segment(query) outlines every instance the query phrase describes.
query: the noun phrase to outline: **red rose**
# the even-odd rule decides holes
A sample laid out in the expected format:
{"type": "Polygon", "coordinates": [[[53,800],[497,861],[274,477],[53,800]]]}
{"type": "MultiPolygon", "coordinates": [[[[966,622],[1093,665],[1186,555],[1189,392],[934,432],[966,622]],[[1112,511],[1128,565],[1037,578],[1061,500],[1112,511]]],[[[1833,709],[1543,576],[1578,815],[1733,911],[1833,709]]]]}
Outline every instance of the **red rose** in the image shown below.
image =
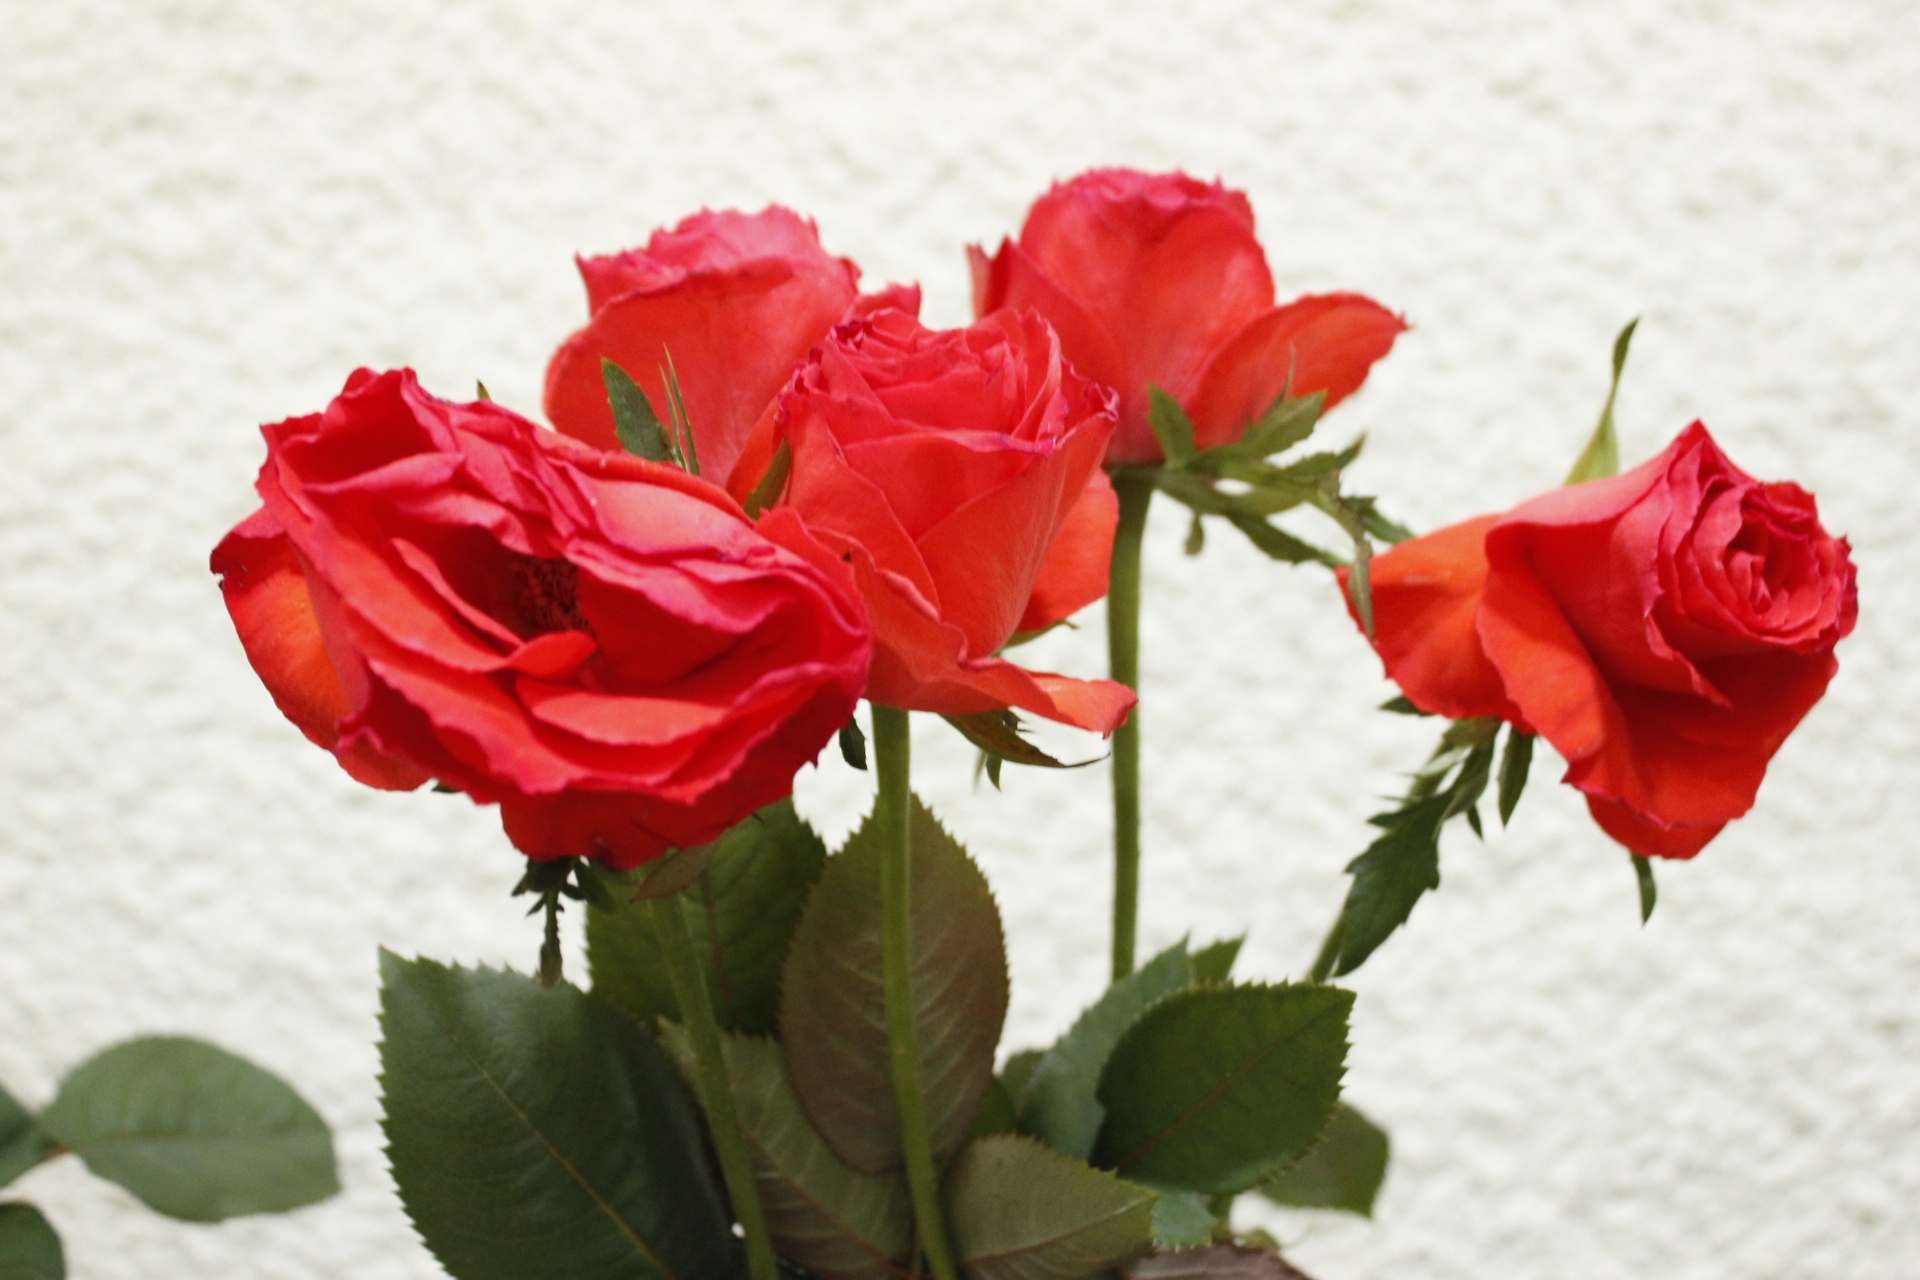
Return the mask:
{"type": "Polygon", "coordinates": [[[1360,294],[1309,295],[1280,307],[1245,195],[1179,174],[1151,175],[1125,169],[1100,169],[1055,186],[1031,208],[1017,242],[1005,241],[991,261],[978,247],[970,247],[977,315],[1004,307],[1033,307],[1056,328],[1066,356],[1084,375],[1119,390],[1119,421],[1107,462],[1123,466],[1158,466],[1163,456],[1149,424],[1148,386],[1157,385],[1180,403],[1192,419],[1198,448],[1233,442],[1290,385],[1295,396],[1326,391],[1328,408],[1355,390],[1405,326],[1399,318],[1360,294]]]}
{"type": "Polygon", "coordinates": [[[670,404],[661,370],[669,351],[695,436],[703,476],[725,485],[743,442],[795,368],[836,322],[877,305],[918,307],[918,290],[896,287],[868,299],[857,295],[858,268],[824,252],[813,223],[778,205],[756,214],[704,211],[652,236],[646,247],[607,257],[577,259],[587,290],[592,319],[555,352],[546,375],[545,412],[557,430],[605,450],[620,451],[603,381],[601,358],[610,358],[638,382],[664,420],[670,404]]]}
{"type": "Polygon", "coordinates": [[[865,678],[871,642],[851,572],[810,537],[792,513],[771,512],[755,527],[723,491],[672,468],[590,449],[489,403],[451,404],[424,393],[411,374],[358,371],[325,412],[264,428],[269,453],[257,485],[265,507],[231,532],[211,560],[249,659],[284,713],[363,783],[406,790],[431,777],[501,809],[510,838],[537,859],[579,854],[630,867],[673,846],[699,845],[790,790],[793,775],[847,720],[865,678]]]}
{"type": "Polygon", "coordinates": [[[1570,764],[1564,780],[1582,791],[1601,828],[1637,854],[1689,858],[1752,804],[1769,759],[1822,694],[1838,666],[1831,651],[1856,621],[1855,575],[1847,545],[1820,527],[1813,497],[1791,483],[1761,484],[1737,469],[1696,422],[1659,456],[1623,475],[1551,491],[1501,516],[1481,517],[1403,544],[1372,561],[1377,647],[1389,674],[1417,707],[1451,717],[1496,716],[1544,736],[1570,764]]]}
{"type": "Polygon", "coordinates": [[[875,650],[867,694],[882,705],[952,714],[1012,707],[1105,733],[1118,725],[1136,699],[1123,685],[1026,671],[994,655],[1017,630],[1033,630],[1102,595],[1113,531],[1111,494],[1098,467],[1114,425],[1111,393],[1079,376],[1063,361],[1055,335],[1036,314],[1000,312],[969,328],[933,332],[898,310],[840,325],[800,370],[743,455],[734,477],[736,494],[760,475],[782,441],[791,447],[791,474],[783,498],[824,544],[850,558],[873,621],[875,650]]]}

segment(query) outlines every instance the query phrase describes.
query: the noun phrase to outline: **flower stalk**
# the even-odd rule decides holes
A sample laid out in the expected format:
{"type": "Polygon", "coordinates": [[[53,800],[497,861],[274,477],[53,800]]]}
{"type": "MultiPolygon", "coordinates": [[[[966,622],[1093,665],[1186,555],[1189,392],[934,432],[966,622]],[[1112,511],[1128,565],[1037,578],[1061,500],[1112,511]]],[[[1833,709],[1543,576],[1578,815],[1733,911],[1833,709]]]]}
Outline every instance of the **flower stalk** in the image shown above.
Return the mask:
{"type": "MultiPolygon", "coordinates": [[[[1119,518],[1111,553],[1107,621],[1111,679],[1139,692],[1139,632],[1142,546],[1148,508],[1154,489],[1153,472],[1121,469],[1111,476],[1119,503],[1119,518]]],[[[1140,708],[1137,702],[1127,719],[1112,735],[1112,783],[1114,818],[1114,886],[1111,975],[1115,982],[1134,971],[1139,891],[1140,837],[1140,708]]]]}
{"type": "Polygon", "coordinates": [[[674,995],[691,1042],[710,1129],[734,1211],[744,1233],[751,1280],[779,1280],[778,1267],[764,1208],[754,1176],[751,1153],[737,1110],[699,954],[686,919],[686,912],[695,908],[682,892],[650,901],[646,904],[662,949],[674,995]]]}
{"type": "Polygon", "coordinates": [[[938,1176],[933,1157],[921,1078],[911,970],[911,868],[909,712],[875,704],[872,709],[874,759],[878,790],[876,820],[881,842],[880,875],[884,993],[891,1069],[904,1158],[920,1245],[934,1280],[957,1280],[940,1204],[938,1176]]]}

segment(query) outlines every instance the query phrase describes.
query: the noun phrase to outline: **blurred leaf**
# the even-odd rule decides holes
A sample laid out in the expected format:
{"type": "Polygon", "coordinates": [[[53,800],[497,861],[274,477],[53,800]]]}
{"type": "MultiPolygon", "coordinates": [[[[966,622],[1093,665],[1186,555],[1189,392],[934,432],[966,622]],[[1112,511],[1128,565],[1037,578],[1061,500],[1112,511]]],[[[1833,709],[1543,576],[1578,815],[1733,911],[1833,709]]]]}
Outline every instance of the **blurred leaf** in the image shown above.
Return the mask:
{"type": "Polygon", "coordinates": [[[1182,1248],[1211,1243],[1217,1219],[1209,1204],[1208,1197],[1190,1191],[1162,1190],[1153,1210],[1152,1229],[1154,1246],[1161,1248],[1182,1248]]]}
{"type": "Polygon", "coordinates": [[[1011,1054],[1004,1064],[998,1077],[1003,1083],[1016,1107],[1022,1102],[1035,1072],[1046,1051],[1039,1049],[1025,1049],[1011,1054]]]}
{"type": "Polygon", "coordinates": [[[1387,1133],[1355,1109],[1343,1103],[1337,1106],[1318,1142],[1296,1166],[1259,1188],[1260,1194],[1276,1204],[1296,1207],[1337,1209],[1369,1218],[1389,1163],[1390,1141],[1387,1133]]]}
{"type": "Polygon", "coordinates": [[[1189,530],[1184,543],[1184,554],[1189,557],[1198,556],[1205,548],[1205,531],[1202,515],[1198,512],[1193,512],[1190,519],[1189,530]]]}
{"type": "Polygon", "coordinates": [[[880,1280],[896,1273],[895,1262],[904,1264],[914,1236],[909,1190],[902,1173],[865,1174],[845,1166],[813,1130],[791,1089],[780,1046],[769,1038],[726,1036],[724,1051],[740,1120],[752,1151],[755,1178],[763,1200],[774,1245],[780,1255],[830,1280],[880,1280]]]}
{"type": "Polygon", "coordinates": [[[1092,1153],[1105,1113],[1097,1097],[1102,1072],[1116,1044],[1147,1008],[1160,999],[1193,984],[1193,969],[1183,942],[1164,950],[1135,972],[1113,983],[1095,1003],[1087,1008],[1060,1040],[1039,1059],[1020,1103],[1021,1128],[1067,1154],[1084,1160],[1092,1153]]]}
{"type": "Polygon", "coordinates": [[[991,1082],[986,1095],[970,1126],[967,1137],[971,1139],[998,1133],[1011,1133],[1020,1131],[1018,1108],[1002,1076],[996,1075],[991,1082]]]}
{"type": "Polygon", "coordinates": [[[1245,935],[1219,940],[1191,954],[1191,961],[1195,985],[1221,984],[1228,981],[1232,967],[1244,943],[1245,935]]]}
{"type": "Polygon", "coordinates": [[[1633,334],[1639,321],[1635,318],[1626,325],[1617,337],[1612,351],[1612,374],[1609,390],[1598,425],[1564,483],[1573,484],[1614,476],[1619,470],[1618,445],[1614,419],[1615,400],[1633,334]]]}
{"type": "Polygon", "coordinates": [[[1178,401],[1157,386],[1148,387],[1150,404],[1149,423],[1168,464],[1178,467],[1194,454],[1194,428],[1188,416],[1178,401]]]}
{"type": "Polygon", "coordinates": [[[1513,726],[1509,731],[1499,770],[1498,791],[1498,811],[1503,826],[1508,824],[1526,785],[1534,747],[1534,736],[1513,726]]]}
{"type": "Polygon", "coordinates": [[[4,1187],[28,1170],[38,1165],[53,1144],[40,1129],[31,1114],[4,1089],[0,1087],[0,1187],[4,1187]]]}
{"type": "Polygon", "coordinates": [[[428,1246],[456,1280],[519,1280],[532,1274],[582,1280],[719,1280],[746,1276],[744,1257],[708,1159],[704,1127],[678,1074],[647,1035],[610,1005],[564,984],[544,993],[527,977],[494,970],[450,967],[382,952],[381,1058],[389,1158],[405,1209],[428,1246]]]}
{"type": "Polygon", "coordinates": [[[602,371],[610,408],[615,421],[617,439],[626,452],[646,460],[674,465],[683,465],[668,435],[645,393],[628,373],[612,360],[602,357],[602,371]]]}
{"type": "MultiPolygon", "coordinates": [[[[840,852],[829,858],[795,931],[785,961],[779,1025],[793,1087],[814,1126],[847,1164],[872,1174],[900,1167],[901,1156],[886,1027],[881,940],[878,833],[871,815],[840,852]]],[[[911,816],[911,983],[929,1132],[936,1161],[948,1159],[963,1141],[992,1080],[994,1054],[1007,1007],[1008,975],[1000,917],[985,879],[962,848],[915,796],[911,816]]]]}
{"type": "Polygon", "coordinates": [[[672,849],[649,865],[644,879],[636,885],[628,900],[635,902],[651,902],[678,894],[700,879],[707,871],[718,850],[718,841],[704,845],[672,849]]]}
{"type": "Polygon", "coordinates": [[[22,1202],[0,1203],[0,1280],[64,1280],[66,1273],[63,1249],[59,1236],[37,1208],[22,1202]]]}
{"type": "Polygon", "coordinates": [[[158,1212],[189,1221],[210,1222],[247,1214],[285,1211],[324,1199],[339,1191],[331,1136],[323,1119],[290,1086],[258,1066],[205,1042],[181,1037],[147,1037],[112,1046],[72,1072],[40,1120],[40,1128],[56,1142],[78,1154],[92,1173],[121,1185],[158,1212]]]}
{"type": "MultiPolygon", "coordinates": [[[[822,840],[796,815],[790,798],[772,804],[727,832],[715,845],[704,878],[687,891],[700,910],[688,914],[697,950],[707,959],[706,985],[722,1028],[769,1035],[777,1025],[780,971],[790,936],[827,854],[822,840]]],[[[647,910],[636,904],[610,914],[588,913],[587,954],[594,990],[647,1026],[660,1016],[679,1021],[680,1014],[647,910]]]]}
{"type": "Polygon", "coordinates": [[[1299,1158],[1320,1134],[1336,1102],[1346,1051],[1351,993],[1318,984],[1195,988],[1166,997],[1141,1016],[1115,1046],[1099,1085],[1099,1100],[1108,1113],[1096,1144],[1094,1163],[1148,1183],[1211,1194],[1233,1194],[1256,1186],[1299,1158]]]}
{"type": "Polygon", "coordinates": [[[1643,926],[1651,919],[1657,900],[1657,888],[1650,859],[1640,855],[1631,855],[1638,885],[1639,901],[1643,926]]]}
{"type": "Polygon", "coordinates": [[[1127,1183],[1022,1136],[997,1135],[972,1141],[961,1152],[944,1181],[944,1198],[957,1256],[966,1280],[1077,1280],[1144,1247],[1150,1240],[1155,1192],[1127,1183]]]}
{"type": "Polygon", "coordinates": [[[1156,1254],[1135,1261],[1122,1268],[1123,1280],[1310,1280],[1272,1250],[1251,1248],[1232,1244],[1217,1244],[1204,1247],[1156,1254]]]}

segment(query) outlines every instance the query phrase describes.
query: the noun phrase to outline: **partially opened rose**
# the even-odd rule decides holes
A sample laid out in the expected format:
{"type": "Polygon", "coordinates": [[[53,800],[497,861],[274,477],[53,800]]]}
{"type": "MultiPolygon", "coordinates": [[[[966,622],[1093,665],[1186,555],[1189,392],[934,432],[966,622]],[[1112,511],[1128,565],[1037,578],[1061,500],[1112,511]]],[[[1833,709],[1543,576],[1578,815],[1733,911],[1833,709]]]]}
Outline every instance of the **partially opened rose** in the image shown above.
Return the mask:
{"type": "Polygon", "coordinates": [[[530,857],[588,856],[629,867],[674,846],[699,845],[790,790],[793,776],[846,721],[865,681],[870,635],[850,570],[809,536],[793,513],[772,512],[754,526],[723,491],[672,468],[587,448],[490,403],[452,404],[426,394],[410,372],[358,372],[324,413],[265,427],[269,455],[257,482],[264,508],[231,531],[211,560],[248,657],[283,712],[363,783],[402,790],[432,778],[502,809],[509,836],[530,857]]]}
{"type": "Polygon", "coordinates": [[[602,358],[611,359],[636,380],[664,419],[670,405],[664,370],[670,356],[693,425],[703,476],[725,485],[744,440],[802,359],[842,319],[879,305],[918,309],[918,289],[896,287],[865,298],[857,293],[858,268],[824,251],[813,223],[774,205],[756,214],[705,210],[653,235],[645,247],[610,256],[579,259],[592,319],[557,350],[546,373],[545,412],[557,430],[603,449],[620,451],[603,381],[602,358]]]}
{"type": "Polygon", "coordinates": [[[992,258],[971,247],[976,315],[1007,307],[1034,307],[1056,328],[1066,356],[1081,373],[1120,392],[1119,423],[1108,456],[1109,465],[1156,466],[1163,456],[1149,423],[1148,386],[1159,386],[1188,411],[1200,449],[1235,441],[1290,385],[1295,396],[1325,391],[1329,407],[1356,390],[1406,325],[1364,295],[1345,293],[1306,296],[1276,307],[1274,282],[1255,234],[1252,210],[1244,194],[1179,174],[1148,174],[1126,169],[1098,169],[1051,188],[1031,209],[1017,241],[1005,240],[992,258]]]}
{"type": "Polygon", "coordinates": [[[1855,575],[1847,544],[1821,528],[1813,497],[1791,483],[1762,484],[1737,469],[1696,422],[1658,457],[1620,476],[1550,491],[1503,515],[1481,517],[1402,544],[1372,562],[1377,645],[1388,672],[1417,707],[1451,717],[1496,716],[1543,735],[1569,763],[1565,781],[1585,793],[1593,816],[1610,835],[1637,854],[1688,858],[1752,805],[1769,760],[1823,692],[1837,668],[1832,649],[1855,625],[1855,575]]]}
{"type": "Polygon", "coordinates": [[[1041,628],[1102,594],[1113,532],[1111,492],[1098,468],[1114,425],[1111,394],[1072,371],[1045,321],[1032,313],[999,312],[968,328],[934,332],[903,312],[888,310],[838,327],[796,375],[735,469],[736,495],[765,472],[782,444],[790,450],[791,470],[783,500],[827,546],[849,558],[872,617],[875,649],[867,696],[885,706],[957,714],[1011,707],[1104,733],[1116,728],[1136,699],[1123,685],[1027,671],[995,655],[1016,631],[1041,628]]]}

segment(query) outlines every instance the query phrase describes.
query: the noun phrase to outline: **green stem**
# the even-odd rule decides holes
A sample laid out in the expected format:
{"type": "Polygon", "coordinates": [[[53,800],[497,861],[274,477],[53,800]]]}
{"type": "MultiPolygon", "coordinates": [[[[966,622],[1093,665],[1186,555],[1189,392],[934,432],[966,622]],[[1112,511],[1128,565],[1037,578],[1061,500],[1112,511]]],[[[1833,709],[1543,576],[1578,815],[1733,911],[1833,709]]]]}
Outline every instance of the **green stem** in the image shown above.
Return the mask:
{"type": "Polygon", "coordinates": [[[736,1108],[719,1033],[705,982],[702,962],[684,914],[694,906],[682,893],[650,901],[647,905],[663,953],[674,994],[693,1047],[711,1133],[734,1209],[744,1231],[751,1280],[778,1280],[778,1267],[763,1205],[754,1176],[749,1145],[736,1108]]]}
{"type": "MultiPolygon", "coordinates": [[[[1148,509],[1154,489],[1154,474],[1142,471],[1117,471],[1112,478],[1119,502],[1119,519],[1111,553],[1107,619],[1111,678],[1138,692],[1139,621],[1141,598],[1141,551],[1148,509]]],[[[1112,777],[1114,820],[1114,879],[1112,956],[1112,977],[1115,982],[1134,971],[1139,893],[1140,838],[1140,709],[1138,705],[1112,736],[1112,777]]]]}
{"type": "Polygon", "coordinates": [[[880,840],[880,878],[884,988],[891,1070],[904,1158],[919,1238],[934,1280],[957,1280],[939,1202],[937,1174],[933,1158],[921,1080],[911,969],[911,923],[910,744],[908,711],[876,705],[872,707],[874,762],[878,788],[876,823],[880,840]]]}

